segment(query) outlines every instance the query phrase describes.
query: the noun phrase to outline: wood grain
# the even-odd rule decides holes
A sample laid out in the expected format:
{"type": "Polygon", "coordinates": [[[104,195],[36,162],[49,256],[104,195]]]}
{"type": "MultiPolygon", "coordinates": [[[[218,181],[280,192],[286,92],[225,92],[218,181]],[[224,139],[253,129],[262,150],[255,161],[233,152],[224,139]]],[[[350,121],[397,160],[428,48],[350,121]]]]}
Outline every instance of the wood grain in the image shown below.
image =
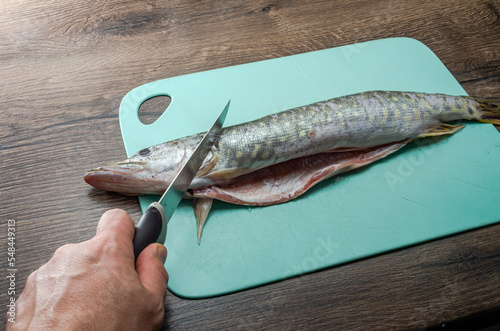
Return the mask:
{"type": "MultiPolygon", "coordinates": [[[[108,208],[124,208],[137,220],[140,212],[136,199],[90,189],[81,179],[85,171],[93,166],[121,159],[125,156],[118,123],[118,107],[123,96],[134,87],[153,80],[382,38],[406,36],[420,40],[434,51],[470,95],[498,98],[500,91],[500,2],[483,0],[465,1],[326,0],[226,1],[150,1],[116,0],[91,1],[7,0],[0,3],[0,56],[2,103],[0,123],[1,250],[7,252],[7,220],[16,219],[17,296],[29,274],[48,260],[56,248],[66,243],[83,241],[93,236],[99,216],[108,208]]],[[[286,329],[307,328],[364,329],[368,326],[377,329],[413,329],[488,325],[499,322],[500,299],[500,224],[484,228],[342,266],[230,295],[206,300],[184,300],[168,294],[164,329],[286,329]]],[[[2,290],[0,296],[3,308],[8,300],[6,291],[2,290]]],[[[6,270],[6,256],[3,252],[1,270],[6,270]]],[[[1,276],[1,289],[6,288],[6,279],[1,276]]],[[[6,321],[2,312],[0,323],[6,321]]]]}

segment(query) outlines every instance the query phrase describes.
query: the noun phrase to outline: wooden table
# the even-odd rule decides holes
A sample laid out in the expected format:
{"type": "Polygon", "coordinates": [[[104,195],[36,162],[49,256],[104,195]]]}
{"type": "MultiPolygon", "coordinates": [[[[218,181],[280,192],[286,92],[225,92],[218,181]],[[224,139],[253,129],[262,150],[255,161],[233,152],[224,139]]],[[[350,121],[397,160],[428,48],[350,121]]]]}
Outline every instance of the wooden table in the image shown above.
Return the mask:
{"type": "MultiPolygon", "coordinates": [[[[125,155],[118,124],[118,106],[126,92],[144,83],[164,78],[388,37],[405,36],[420,40],[434,51],[471,96],[500,97],[500,0],[403,1],[278,0],[271,2],[249,1],[139,1],[129,0],[88,1],[6,0],[0,5],[0,55],[2,108],[0,114],[0,162],[2,270],[0,274],[2,308],[8,303],[6,285],[7,220],[16,220],[17,296],[21,291],[28,275],[47,261],[56,248],[66,243],[83,241],[93,236],[98,219],[103,212],[114,207],[125,208],[136,220],[141,215],[137,199],[94,190],[83,182],[82,175],[91,167],[123,159],[125,155]]],[[[491,226],[319,272],[230,295],[204,300],[185,300],[168,293],[164,329],[286,329],[307,328],[364,329],[369,326],[381,329],[415,329],[431,327],[484,326],[500,322],[500,224],[491,226]]],[[[1,322],[5,323],[5,313],[0,313],[1,322]]]]}

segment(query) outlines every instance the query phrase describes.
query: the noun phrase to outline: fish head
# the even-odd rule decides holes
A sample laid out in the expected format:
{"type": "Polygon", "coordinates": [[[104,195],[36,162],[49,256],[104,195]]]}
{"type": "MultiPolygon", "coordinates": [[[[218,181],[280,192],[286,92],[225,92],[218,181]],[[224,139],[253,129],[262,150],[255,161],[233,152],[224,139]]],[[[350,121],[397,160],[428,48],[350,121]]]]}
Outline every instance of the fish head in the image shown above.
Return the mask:
{"type": "Polygon", "coordinates": [[[190,148],[186,148],[174,142],[170,142],[153,146],[143,149],[136,153],[126,160],[90,170],[84,175],[84,180],[90,185],[103,190],[116,192],[127,195],[162,194],[167,188],[192,152],[190,148]]]}

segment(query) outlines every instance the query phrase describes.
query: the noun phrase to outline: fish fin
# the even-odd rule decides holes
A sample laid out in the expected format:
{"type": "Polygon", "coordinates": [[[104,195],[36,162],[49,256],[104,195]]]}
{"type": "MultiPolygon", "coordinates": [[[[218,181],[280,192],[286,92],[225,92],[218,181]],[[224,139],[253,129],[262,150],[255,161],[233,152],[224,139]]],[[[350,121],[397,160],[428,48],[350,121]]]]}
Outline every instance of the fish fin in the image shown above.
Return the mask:
{"type": "Polygon", "coordinates": [[[289,201],[301,195],[318,183],[333,176],[367,165],[388,155],[398,150],[407,144],[408,140],[392,143],[363,150],[334,153],[323,153],[291,160],[261,169],[239,177],[229,183],[222,185],[216,185],[192,190],[192,196],[202,198],[212,198],[236,204],[247,205],[257,205],[261,206],[277,204],[289,201]]]}
{"type": "Polygon", "coordinates": [[[218,155],[213,155],[212,153],[212,156],[209,161],[209,162],[203,165],[198,171],[196,175],[196,177],[200,177],[204,176],[210,172],[215,166],[220,158],[220,156],[218,155]]]}
{"type": "Polygon", "coordinates": [[[481,111],[481,118],[476,119],[480,122],[491,123],[491,124],[500,125],[500,99],[491,99],[471,98],[478,103],[478,107],[481,111]]]}
{"type": "Polygon", "coordinates": [[[231,169],[227,169],[214,172],[211,173],[206,176],[207,178],[215,180],[221,180],[234,178],[251,172],[253,171],[243,168],[237,169],[239,168],[229,168],[231,169]]]}
{"type": "Polygon", "coordinates": [[[197,232],[198,244],[200,244],[203,228],[207,218],[212,205],[213,199],[211,198],[193,198],[192,203],[194,212],[197,222],[197,232]]]}
{"type": "Polygon", "coordinates": [[[464,125],[453,125],[445,123],[442,123],[437,126],[432,128],[418,136],[417,138],[432,137],[434,136],[451,135],[457,132],[466,126],[464,125]]]}

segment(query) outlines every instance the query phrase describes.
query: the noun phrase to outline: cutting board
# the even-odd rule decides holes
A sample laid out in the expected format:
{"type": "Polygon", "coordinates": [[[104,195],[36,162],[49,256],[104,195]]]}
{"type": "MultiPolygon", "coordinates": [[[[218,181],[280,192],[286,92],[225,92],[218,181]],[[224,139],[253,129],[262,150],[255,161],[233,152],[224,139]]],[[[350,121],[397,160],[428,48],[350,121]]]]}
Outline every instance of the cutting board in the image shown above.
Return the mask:
{"type": "MultiPolygon", "coordinates": [[[[370,166],[323,182],[301,197],[287,203],[265,207],[247,207],[215,202],[204,229],[201,245],[197,243],[195,218],[189,201],[182,201],[169,223],[166,243],[169,254],[165,264],[170,276],[169,289],[179,297],[200,298],[225,294],[307,273],[500,221],[500,135],[492,125],[471,123],[458,133],[445,139],[416,141],[394,154],[370,166]]],[[[398,90],[465,95],[465,91],[432,51],[422,43],[408,38],[391,38],[164,79],[135,88],[124,97],[120,109],[120,123],[126,151],[129,156],[141,149],[161,142],[207,130],[228,100],[232,100],[225,126],[253,120],[268,114],[335,97],[370,90],[398,90]],[[143,125],[138,118],[138,108],[146,100],[157,95],[169,95],[172,100],[164,114],[153,124],[143,125]]],[[[158,197],[139,197],[143,210],[158,197]]]]}

